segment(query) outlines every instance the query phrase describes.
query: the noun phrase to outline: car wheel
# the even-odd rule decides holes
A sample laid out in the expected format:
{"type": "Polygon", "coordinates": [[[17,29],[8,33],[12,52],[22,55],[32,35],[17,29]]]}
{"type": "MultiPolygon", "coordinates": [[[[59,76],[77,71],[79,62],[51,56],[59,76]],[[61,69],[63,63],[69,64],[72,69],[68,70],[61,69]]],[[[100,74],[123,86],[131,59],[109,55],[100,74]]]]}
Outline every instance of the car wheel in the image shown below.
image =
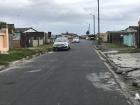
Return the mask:
{"type": "Polygon", "coordinates": [[[71,49],[69,45],[68,50],[70,50],[71,49]]]}

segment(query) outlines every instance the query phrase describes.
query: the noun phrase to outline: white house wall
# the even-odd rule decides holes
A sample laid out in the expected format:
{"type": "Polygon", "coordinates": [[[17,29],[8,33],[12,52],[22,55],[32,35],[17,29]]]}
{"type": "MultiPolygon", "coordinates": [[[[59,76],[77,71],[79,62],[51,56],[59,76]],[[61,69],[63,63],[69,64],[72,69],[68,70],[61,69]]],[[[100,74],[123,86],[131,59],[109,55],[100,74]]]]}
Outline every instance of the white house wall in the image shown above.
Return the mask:
{"type": "Polygon", "coordinates": [[[44,41],[43,40],[39,40],[39,45],[43,45],[44,43],[44,41]]]}
{"type": "Polygon", "coordinates": [[[38,40],[33,40],[33,47],[34,47],[38,46],[38,40]]]}
{"type": "Polygon", "coordinates": [[[107,42],[107,35],[104,35],[103,37],[103,41],[106,42],[107,42]]]}
{"type": "MultiPolygon", "coordinates": [[[[37,47],[38,45],[38,40],[33,40],[33,47],[37,47]]],[[[39,40],[39,46],[44,44],[44,41],[43,40],[39,40]]]]}

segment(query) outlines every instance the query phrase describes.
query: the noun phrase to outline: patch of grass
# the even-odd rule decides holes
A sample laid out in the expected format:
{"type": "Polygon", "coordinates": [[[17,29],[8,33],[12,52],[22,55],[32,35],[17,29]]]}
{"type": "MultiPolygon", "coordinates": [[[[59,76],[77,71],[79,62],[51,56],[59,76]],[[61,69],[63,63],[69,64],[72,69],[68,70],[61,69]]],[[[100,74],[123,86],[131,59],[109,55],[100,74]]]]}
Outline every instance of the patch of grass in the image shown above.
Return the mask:
{"type": "Polygon", "coordinates": [[[0,65],[8,65],[9,63],[10,62],[4,61],[0,61],[0,65]]]}
{"type": "Polygon", "coordinates": [[[126,49],[122,49],[118,51],[121,53],[140,53],[140,48],[128,48],[126,49]]]}
{"type": "Polygon", "coordinates": [[[9,54],[0,54],[0,65],[6,65],[10,62],[14,61],[19,60],[28,56],[30,56],[38,53],[42,53],[47,51],[49,51],[47,50],[52,48],[52,44],[48,44],[46,45],[45,45],[33,48],[29,49],[19,48],[21,49],[10,49],[9,54]]]}
{"type": "Polygon", "coordinates": [[[107,43],[107,47],[110,48],[130,48],[130,47],[123,45],[119,43],[107,43]]]}
{"type": "Polygon", "coordinates": [[[9,63],[9,62],[18,60],[23,58],[27,56],[30,56],[36,53],[36,51],[35,50],[25,49],[11,49],[9,52],[9,54],[0,54],[0,65],[4,65],[9,63]]]}
{"type": "Polygon", "coordinates": [[[52,50],[52,48],[53,44],[51,43],[52,44],[48,44],[37,47],[29,48],[33,50],[34,50],[38,53],[44,53],[52,50]]]}
{"type": "Polygon", "coordinates": [[[50,51],[52,49],[53,43],[48,44],[37,47],[35,47],[35,49],[40,51],[43,52],[50,51]]]}
{"type": "Polygon", "coordinates": [[[106,43],[104,44],[107,48],[111,49],[115,49],[119,51],[119,53],[140,53],[140,48],[136,48],[127,46],[117,43],[106,43]]]}

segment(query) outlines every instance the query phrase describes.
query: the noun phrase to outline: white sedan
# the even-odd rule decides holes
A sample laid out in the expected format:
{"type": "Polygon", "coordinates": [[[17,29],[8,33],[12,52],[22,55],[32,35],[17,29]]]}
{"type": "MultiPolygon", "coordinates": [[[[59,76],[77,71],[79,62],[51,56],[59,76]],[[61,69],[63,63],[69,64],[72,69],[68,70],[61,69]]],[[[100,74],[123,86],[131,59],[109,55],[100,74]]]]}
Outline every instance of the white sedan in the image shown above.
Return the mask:
{"type": "Polygon", "coordinates": [[[68,39],[64,37],[60,37],[56,39],[53,45],[53,50],[55,50],[55,51],[60,49],[63,50],[69,50],[70,48],[70,44],[68,39]]]}
{"type": "Polygon", "coordinates": [[[80,41],[79,37],[74,37],[76,38],[73,38],[72,42],[75,43],[79,43],[80,41]]]}

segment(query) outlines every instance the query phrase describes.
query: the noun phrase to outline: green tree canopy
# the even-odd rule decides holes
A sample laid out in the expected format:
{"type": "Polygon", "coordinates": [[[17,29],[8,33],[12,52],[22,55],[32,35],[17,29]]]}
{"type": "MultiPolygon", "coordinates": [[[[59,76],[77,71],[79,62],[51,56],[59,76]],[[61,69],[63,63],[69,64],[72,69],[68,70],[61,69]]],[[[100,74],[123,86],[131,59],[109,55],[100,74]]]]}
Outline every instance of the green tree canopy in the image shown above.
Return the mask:
{"type": "Polygon", "coordinates": [[[2,28],[6,28],[7,23],[2,21],[0,21],[0,30],[2,28]]]}

